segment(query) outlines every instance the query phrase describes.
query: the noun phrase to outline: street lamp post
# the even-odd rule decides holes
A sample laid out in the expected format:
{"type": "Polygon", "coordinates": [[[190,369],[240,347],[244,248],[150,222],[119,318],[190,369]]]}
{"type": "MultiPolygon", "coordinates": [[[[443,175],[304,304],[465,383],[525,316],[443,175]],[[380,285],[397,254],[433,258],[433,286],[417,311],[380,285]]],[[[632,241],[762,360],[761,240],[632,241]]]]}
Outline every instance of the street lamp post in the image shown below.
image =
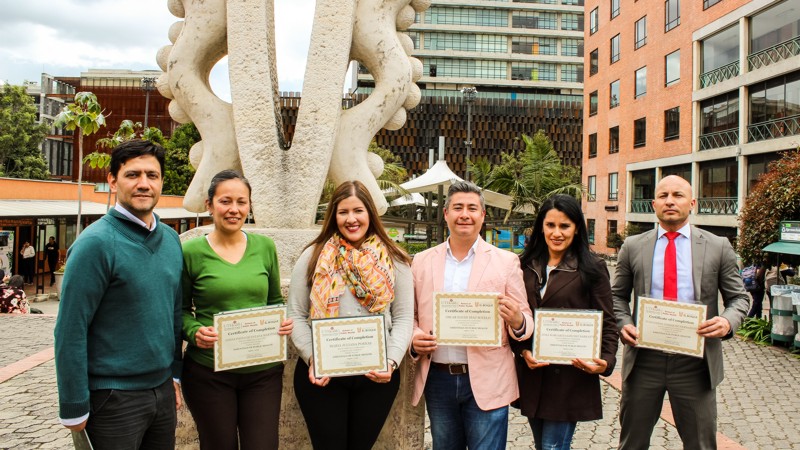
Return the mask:
{"type": "Polygon", "coordinates": [[[143,77],[140,82],[140,86],[142,90],[146,92],[146,101],[144,119],[144,129],[146,130],[148,127],[148,120],[149,104],[150,92],[155,90],[156,81],[156,77],[143,77]]]}
{"type": "Polygon", "coordinates": [[[466,180],[470,182],[469,164],[471,153],[472,142],[471,133],[472,105],[476,98],[477,94],[477,89],[474,87],[465,87],[461,89],[463,99],[467,105],[467,139],[465,143],[467,151],[466,156],[467,163],[466,180]]]}

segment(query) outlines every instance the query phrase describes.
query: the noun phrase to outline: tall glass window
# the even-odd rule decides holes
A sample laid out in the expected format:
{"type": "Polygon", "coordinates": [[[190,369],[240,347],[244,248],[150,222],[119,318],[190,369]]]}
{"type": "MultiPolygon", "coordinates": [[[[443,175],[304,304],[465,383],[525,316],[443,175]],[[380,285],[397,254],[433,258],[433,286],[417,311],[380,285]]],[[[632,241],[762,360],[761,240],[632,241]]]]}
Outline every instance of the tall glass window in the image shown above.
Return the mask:
{"type": "Polygon", "coordinates": [[[582,83],[584,80],[584,67],[582,64],[578,65],[568,64],[563,64],[561,67],[561,82],[578,82],[582,83]]]}
{"type": "Polygon", "coordinates": [[[423,73],[431,73],[431,68],[436,67],[436,77],[456,77],[475,78],[498,79],[507,79],[507,65],[504,61],[484,60],[464,60],[445,58],[425,58],[424,61],[423,73]]]}
{"type": "Polygon", "coordinates": [[[706,39],[702,43],[702,55],[703,55],[701,72],[706,73],[739,60],[739,36],[738,25],[734,25],[706,39]]]}
{"type": "Polygon", "coordinates": [[[587,227],[588,241],[591,245],[595,244],[595,228],[596,226],[595,219],[587,219],[587,227]]]}
{"type": "Polygon", "coordinates": [[[562,49],[562,56],[575,56],[584,57],[584,47],[582,39],[561,39],[562,49]]]}
{"type": "Polygon", "coordinates": [[[590,35],[596,33],[598,29],[598,8],[594,8],[590,13],[590,35]]]}
{"type": "Polygon", "coordinates": [[[646,118],[641,118],[634,121],[634,147],[640,147],[646,145],[646,118]]]}
{"type": "Polygon", "coordinates": [[[782,43],[800,36],[800,8],[798,8],[796,0],[787,0],[752,17],[750,23],[751,32],[750,47],[750,53],[756,53],[780,43],[782,43]]]}
{"type": "Polygon", "coordinates": [[[589,135],[588,144],[588,151],[589,155],[588,156],[589,158],[593,158],[597,156],[597,133],[593,133],[589,135]]]}
{"type": "Polygon", "coordinates": [[[616,62],[620,59],[620,35],[618,34],[611,38],[610,45],[610,61],[612,64],[616,62]]]}
{"type": "Polygon", "coordinates": [[[665,111],[664,140],[670,140],[679,138],[680,132],[680,107],[676,107],[665,111]]]}
{"type": "Polygon", "coordinates": [[[425,37],[424,48],[427,50],[447,50],[477,52],[500,53],[507,53],[508,50],[506,37],[498,35],[483,35],[451,33],[426,33],[425,37]]]}
{"type": "Polygon", "coordinates": [[[610,0],[610,18],[613,19],[619,15],[620,13],[620,0],[610,0]]]}
{"type": "Polygon", "coordinates": [[[669,31],[674,28],[680,25],[680,0],[665,0],[665,32],[669,31]]]}
{"type": "Polygon", "coordinates": [[[672,84],[677,83],[680,79],[680,50],[677,50],[665,56],[665,85],[668,86],[672,84]]]}
{"type": "Polygon", "coordinates": [[[508,15],[507,11],[498,9],[484,9],[443,7],[435,6],[428,9],[425,13],[424,23],[429,24],[471,25],[476,26],[499,27],[508,27],[508,15]]]}
{"type": "Polygon", "coordinates": [[[708,134],[738,128],[739,120],[739,98],[738,91],[733,91],[702,101],[700,105],[701,111],[701,134],[708,134]]]}
{"type": "Polygon", "coordinates": [[[645,16],[635,22],[635,50],[645,45],[647,41],[646,16],[645,16]]]}
{"type": "Polygon", "coordinates": [[[800,115],[800,70],[789,74],[761,82],[750,86],[750,124],[754,124],[800,115]]]}
{"type": "Polygon", "coordinates": [[[620,80],[616,80],[610,84],[609,108],[611,109],[619,106],[620,100],[620,80]]]}
{"type": "Polygon", "coordinates": [[[598,93],[597,91],[593,91],[593,92],[589,94],[589,115],[591,116],[597,114],[598,106],[598,93]]]}
{"type": "Polygon", "coordinates": [[[518,11],[512,13],[512,28],[519,28],[534,29],[557,30],[557,13],[530,11],[518,11]]]}
{"type": "Polygon", "coordinates": [[[701,183],[699,193],[699,198],[735,198],[738,194],[738,164],[734,158],[710,161],[701,163],[700,167],[701,179],[701,183]]]}
{"type": "Polygon", "coordinates": [[[618,173],[614,173],[609,173],[609,185],[608,200],[618,200],[618,173]]]}
{"type": "Polygon", "coordinates": [[[591,52],[590,53],[590,76],[598,73],[599,67],[599,56],[598,49],[596,49],[591,52]]]}
{"type": "Polygon", "coordinates": [[[556,81],[556,65],[547,63],[530,63],[514,62],[512,65],[512,80],[545,81],[556,81]]]}
{"type": "Polygon", "coordinates": [[[619,151],[619,126],[609,128],[609,154],[618,153],[619,151]]]}
{"type": "Polygon", "coordinates": [[[583,31],[583,14],[567,13],[563,13],[561,17],[561,30],[579,31],[583,31]]]}
{"type": "Polygon", "coordinates": [[[522,36],[514,36],[512,39],[512,53],[522,54],[543,55],[557,55],[557,39],[553,38],[522,36]]]}
{"type": "Polygon", "coordinates": [[[671,175],[676,175],[690,182],[691,184],[692,178],[692,164],[691,163],[685,164],[665,167],[662,170],[662,178],[671,175]]]}
{"type": "Polygon", "coordinates": [[[593,175],[588,177],[587,196],[587,200],[592,202],[596,200],[596,176],[593,175]]]}
{"type": "Polygon", "coordinates": [[[646,94],[647,88],[646,90],[647,68],[643,67],[635,71],[635,97],[637,98],[646,94]]]}

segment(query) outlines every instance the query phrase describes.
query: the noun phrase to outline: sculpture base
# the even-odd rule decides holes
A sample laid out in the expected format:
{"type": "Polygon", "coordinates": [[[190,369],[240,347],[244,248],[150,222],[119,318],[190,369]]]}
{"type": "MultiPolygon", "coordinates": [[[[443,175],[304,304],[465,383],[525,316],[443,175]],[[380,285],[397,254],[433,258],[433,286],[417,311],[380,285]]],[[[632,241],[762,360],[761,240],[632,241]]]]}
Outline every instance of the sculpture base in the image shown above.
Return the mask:
{"type": "MultiPolygon", "coordinates": [[[[422,449],[424,441],[424,421],[425,413],[423,401],[416,408],[411,405],[415,366],[405,359],[401,364],[401,382],[398,394],[377,442],[373,448],[379,450],[410,449],[422,449]]],[[[298,353],[290,342],[289,349],[289,358],[286,362],[283,377],[283,390],[280,421],[280,449],[308,449],[312,448],[303,417],[296,399],[293,386],[293,378],[298,353]]],[[[244,229],[249,233],[267,235],[275,241],[281,272],[283,296],[287,297],[290,274],[303,248],[320,233],[318,229],[289,230],[248,227],[244,229]]],[[[195,449],[199,447],[197,433],[194,422],[188,409],[185,405],[178,414],[178,424],[176,432],[176,450],[195,449]]],[[[206,234],[212,230],[211,226],[194,228],[181,235],[181,241],[206,234]]]]}

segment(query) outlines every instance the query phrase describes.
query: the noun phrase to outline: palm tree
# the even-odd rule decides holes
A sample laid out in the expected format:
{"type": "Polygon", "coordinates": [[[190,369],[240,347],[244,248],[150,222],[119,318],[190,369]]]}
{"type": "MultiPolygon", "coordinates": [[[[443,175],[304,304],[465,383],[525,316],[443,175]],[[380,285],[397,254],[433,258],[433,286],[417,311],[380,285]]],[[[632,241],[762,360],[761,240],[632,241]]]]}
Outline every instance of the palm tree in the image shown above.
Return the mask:
{"type": "Polygon", "coordinates": [[[93,134],[98,131],[100,127],[105,126],[105,117],[101,107],[95,95],[90,92],[80,92],[75,95],[73,103],[65,105],[62,110],[56,117],[54,121],[54,127],[63,127],[67,130],[72,131],[78,129],[78,140],[79,162],[77,182],[78,180],[78,210],[77,217],[76,238],[80,233],[81,229],[82,195],[83,155],[83,136],[93,134]]]}

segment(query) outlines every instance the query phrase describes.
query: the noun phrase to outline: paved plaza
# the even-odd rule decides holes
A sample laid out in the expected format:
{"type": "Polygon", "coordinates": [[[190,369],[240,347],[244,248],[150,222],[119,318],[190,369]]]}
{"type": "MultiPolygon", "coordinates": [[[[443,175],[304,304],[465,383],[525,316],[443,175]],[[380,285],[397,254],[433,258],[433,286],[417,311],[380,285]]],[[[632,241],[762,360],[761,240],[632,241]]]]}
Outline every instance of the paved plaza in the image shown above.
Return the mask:
{"type": "MultiPolygon", "coordinates": [[[[725,365],[725,380],[718,390],[718,414],[719,448],[763,450],[776,449],[800,449],[800,358],[782,349],[758,345],[735,338],[724,343],[725,365]]],[[[45,315],[14,316],[0,315],[0,399],[0,449],[71,449],[69,432],[57,421],[57,397],[53,358],[53,330],[58,302],[50,300],[31,304],[44,311],[45,315]]],[[[573,449],[608,449],[616,447],[619,435],[618,415],[619,409],[619,364],[615,374],[603,381],[604,419],[595,422],[579,423],[573,443],[573,449]]],[[[651,441],[651,449],[681,449],[681,442],[666,405],[651,441]]],[[[533,449],[532,436],[526,420],[512,408],[509,423],[508,449],[533,449]]],[[[426,434],[426,448],[430,448],[430,435],[426,434]]]]}

